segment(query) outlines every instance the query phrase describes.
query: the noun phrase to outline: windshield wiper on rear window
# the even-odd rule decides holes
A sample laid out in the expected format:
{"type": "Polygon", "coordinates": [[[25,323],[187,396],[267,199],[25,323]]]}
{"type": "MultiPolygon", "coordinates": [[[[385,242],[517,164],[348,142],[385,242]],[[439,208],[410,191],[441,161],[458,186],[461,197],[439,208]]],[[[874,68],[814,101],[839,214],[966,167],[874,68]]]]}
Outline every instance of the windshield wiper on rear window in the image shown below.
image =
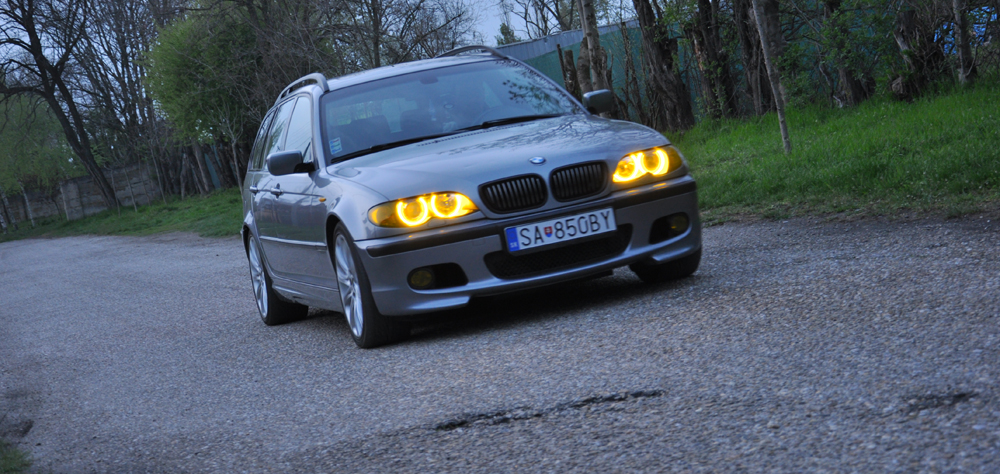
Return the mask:
{"type": "Polygon", "coordinates": [[[562,116],[567,114],[557,113],[559,114],[542,114],[519,116],[485,121],[479,124],[457,130],[458,131],[466,131],[484,129],[499,126],[511,124],[531,121],[562,116]]]}

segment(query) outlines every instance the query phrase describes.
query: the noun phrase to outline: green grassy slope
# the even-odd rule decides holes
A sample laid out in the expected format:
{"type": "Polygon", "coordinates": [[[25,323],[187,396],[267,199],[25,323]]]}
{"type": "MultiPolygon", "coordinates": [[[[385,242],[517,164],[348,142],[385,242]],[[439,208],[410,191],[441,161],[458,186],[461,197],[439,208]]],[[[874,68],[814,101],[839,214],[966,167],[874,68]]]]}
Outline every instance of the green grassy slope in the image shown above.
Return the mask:
{"type": "Polygon", "coordinates": [[[52,237],[87,234],[112,235],[144,235],[174,231],[193,232],[206,237],[221,237],[238,235],[241,227],[242,203],[239,189],[234,188],[216,192],[204,197],[196,196],[181,200],[175,197],[168,199],[166,205],[161,201],[147,206],[139,207],[137,213],[130,207],[122,207],[120,217],[116,211],[105,211],[93,216],[73,221],[58,218],[49,220],[32,229],[29,222],[21,222],[19,231],[0,236],[0,242],[22,238],[48,236],[52,237]]]}
{"type": "Polygon", "coordinates": [[[704,122],[675,142],[689,161],[699,185],[699,199],[708,219],[724,219],[745,214],[781,217],[792,215],[841,213],[865,215],[913,214],[958,215],[997,206],[1000,194],[1000,86],[991,85],[926,98],[913,103],[901,103],[886,99],[874,100],[852,109],[813,108],[789,111],[788,119],[793,152],[783,155],[776,115],[746,120],[704,122]]]}

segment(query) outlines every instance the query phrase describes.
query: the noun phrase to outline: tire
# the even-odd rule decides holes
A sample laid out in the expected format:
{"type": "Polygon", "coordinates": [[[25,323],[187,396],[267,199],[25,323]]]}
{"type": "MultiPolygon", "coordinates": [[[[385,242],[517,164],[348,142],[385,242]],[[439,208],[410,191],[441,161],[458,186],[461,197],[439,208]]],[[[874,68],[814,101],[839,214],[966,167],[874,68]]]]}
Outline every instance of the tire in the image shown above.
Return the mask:
{"type": "Polygon", "coordinates": [[[250,235],[247,248],[248,258],[250,269],[252,286],[259,313],[263,322],[270,326],[282,324],[302,319],[307,315],[308,306],[284,300],[273,290],[273,283],[264,263],[258,239],[254,236],[250,235]]]}
{"type": "Polygon", "coordinates": [[[638,263],[629,265],[629,267],[644,283],[660,283],[684,278],[694,273],[699,267],[701,258],[702,250],[700,249],[694,253],[676,260],[660,264],[651,265],[638,263]]]}
{"type": "Polygon", "coordinates": [[[370,283],[359,257],[353,239],[342,224],[338,224],[333,233],[333,257],[341,300],[346,318],[353,338],[359,348],[372,348],[398,341],[410,335],[408,327],[390,320],[379,313],[372,296],[370,283]]]}

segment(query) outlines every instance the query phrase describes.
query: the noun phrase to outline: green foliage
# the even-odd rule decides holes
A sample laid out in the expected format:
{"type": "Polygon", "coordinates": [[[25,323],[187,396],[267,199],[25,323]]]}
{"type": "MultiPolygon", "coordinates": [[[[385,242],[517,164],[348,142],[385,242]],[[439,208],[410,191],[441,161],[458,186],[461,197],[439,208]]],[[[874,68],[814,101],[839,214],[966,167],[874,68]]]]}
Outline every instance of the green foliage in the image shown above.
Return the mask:
{"type": "Polygon", "coordinates": [[[523,40],[515,34],[514,30],[505,23],[501,23],[500,28],[500,35],[494,36],[498,46],[516,43],[523,40]]]}
{"type": "Polygon", "coordinates": [[[19,231],[0,235],[0,242],[33,237],[54,237],[89,234],[102,235],[145,235],[168,232],[193,232],[205,237],[227,237],[239,234],[242,220],[241,194],[239,188],[231,188],[202,197],[195,196],[182,200],[176,197],[168,199],[166,204],[161,202],[138,208],[138,212],[123,209],[120,216],[116,211],[106,211],[80,220],[68,221],[61,218],[50,219],[34,229],[23,228],[19,231]]]}
{"type": "Polygon", "coordinates": [[[58,122],[44,103],[37,102],[34,98],[26,96],[15,96],[0,104],[0,113],[4,113],[0,129],[0,187],[10,194],[13,190],[20,192],[18,182],[28,186],[47,188],[66,178],[82,175],[84,171],[66,142],[64,133],[58,122]]]}
{"type": "Polygon", "coordinates": [[[783,154],[774,114],[746,120],[704,121],[677,141],[698,179],[700,203],[707,215],[717,218],[743,213],[782,217],[788,215],[844,213],[866,215],[892,215],[907,211],[953,215],[996,207],[1000,199],[1000,115],[996,108],[982,105],[1000,103],[1000,86],[990,84],[925,98],[910,104],[879,98],[850,109],[835,109],[819,106],[789,111],[788,119],[794,145],[792,154],[783,154]]]}
{"type": "Polygon", "coordinates": [[[259,72],[260,61],[255,52],[255,37],[251,28],[229,15],[211,15],[193,12],[161,30],[146,59],[149,65],[146,84],[159,107],[183,136],[205,142],[230,130],[235,131],[237,136],[243,136],[248,125],[245,101],[239,100],[247,96],[247,80],[259,72]]]}
{"type": "Polygon", "coordinates": [[[860,81],[873,80],[878,84],[880,90],[888,90],[888,84],[904,67],[898,48],[891,33],[895,26],[895,16],[889,4],[867,0],[845,0],[842,5],[823,25],[821,32],[821,48],[825,53],[825,60],[832,71],[840,64],[853,71],[860,81]]]}
{"type": "Polygon", "coordinates": [[[26,472],[30,467],[32,463],[30,458],[27,454],[8,445],[8,444],[0,440],[0,474],[16,474],[26,472]]]}

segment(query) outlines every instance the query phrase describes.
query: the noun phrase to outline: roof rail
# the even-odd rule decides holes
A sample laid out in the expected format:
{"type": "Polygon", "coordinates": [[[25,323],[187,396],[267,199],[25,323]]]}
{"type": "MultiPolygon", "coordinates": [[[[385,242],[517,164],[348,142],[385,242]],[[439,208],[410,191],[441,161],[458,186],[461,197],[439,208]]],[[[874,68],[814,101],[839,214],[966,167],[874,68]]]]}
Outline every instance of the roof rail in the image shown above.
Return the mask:
{"type": "Polygon", "coordinates": [[[289,84],[279,95],[275,103],[276,104],[284,98],[288,96],[293,90],[297,89],[298,85],[309,82],[314,82],[322,88],[323,92],[329,91],[329,88],[327,78],[322,74],[317,72],[309,74],[298,79],[289,84]]]}
{"type": "Polygon", "coordinates": [[[487,46],[479,45],[473,45],[458,48],[442,53],[435,57],[436,58],[455,56],[465,52],[474,51],[484,51],[489,53],[494,56],[505,59],[508,57],[495,49],[487,46]]]}

